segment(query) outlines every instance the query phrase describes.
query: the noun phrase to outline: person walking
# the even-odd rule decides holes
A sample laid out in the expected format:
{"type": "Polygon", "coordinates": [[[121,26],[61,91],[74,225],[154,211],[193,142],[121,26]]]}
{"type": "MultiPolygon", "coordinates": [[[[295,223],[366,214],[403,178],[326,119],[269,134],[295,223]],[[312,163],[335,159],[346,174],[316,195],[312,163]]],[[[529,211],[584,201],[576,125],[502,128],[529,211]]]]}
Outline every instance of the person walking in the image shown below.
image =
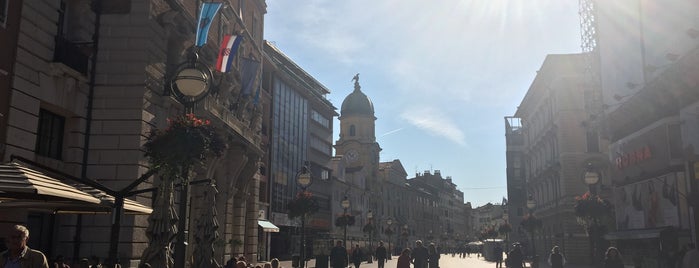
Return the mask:
{"type": "Polygon", "coordinates": [[[55,259],[54,263],[53,264],[53,268],[70,268],[70,266],[69,265],[65,263],[63,255],[58,255],[55,259]]]}
{"type": "Polygon", "coordinates": [[[411,256],[411,250],[408,248],[406,248],[402,250],[401,254],[398,259],[396,268],[410,268],[411,256]]]}
{"type": "Polygon", "coordinates": [[[27,246],[27,242],[29,235],[29,231],[24,225],[14,225],[9,233],[9,239],[6,243],[7,250],[0,253],[0,268],[10,267],[33,268],[47,268],[49,267],[47,259],[41,251],[31,249],[27,246]]]}
{"type": "Polygon", "coordinates": [[[494,255],[494,260],[496,264],[496,268],[502,268],[502,261],[503,249],[500,244],[496,244],[493,251],[494,255]]]}
{"type": "Polygon", "coordinates": [[[565,264],[566,261],[564,256],[560,251],[560,250],[558,246],[554,246],[552,249],[550,254],[548,258],[548,262],[551,267],[552,268],[563,268],[565,264]]]}
{"type": "Polygon", "coordinates": [[[337,241],[336,246],[332,248],[330,255],[330,263],[332,268],[343,268],[347,267],[348,263],[347,251],[343,245],[343,241],[337,241]]]}
{"type": "Polygon", "coordinates": [[[515,243],[513,244],[513,248],[509,253],[508,251],[506,264],[508,268],[522,268],[523,266],[524,257],[520,243],[515,243]]]}
{"type": "Polygon", "coordinates": [[[623,260],[620,253],[618,249],[614,247],[609,247],[606,252],[604,262],[604,268],[624,268],[624,265],[623,260]]]}
{"type": "Polygon", "coordinates": [[[363,259],[363,256],[362,251],[358,244],[356,244],[352,252],[351,257],[353,263],[355,267],[355,268],[359,268],[361,263],[363,259]]]}
{"type": "Polygon", "coordinates": [[[423,244],[421,240],[417,240],[415,249],[412,250],[411,257],[411,263],[413,263],[414,267],[415,268],[427,268],[428,253],[427,249],[423,246],[423,244]]]}
{"type": "Polygon", "coordinates": [[[385,263],[387,259],[387,251],[385,247],[384,246],[383,241],[380,241],[378,246],[375,251],[375,255],[378,262],[378,268],[384,268],[385,263]]]}
{"type": "Polygon", "coordinates": [[[434,243],[431,243],[428,247],[428,260],[429,268],[438,268],[439,266],[440,253],[439,252],[436,248],[434,243]]]}

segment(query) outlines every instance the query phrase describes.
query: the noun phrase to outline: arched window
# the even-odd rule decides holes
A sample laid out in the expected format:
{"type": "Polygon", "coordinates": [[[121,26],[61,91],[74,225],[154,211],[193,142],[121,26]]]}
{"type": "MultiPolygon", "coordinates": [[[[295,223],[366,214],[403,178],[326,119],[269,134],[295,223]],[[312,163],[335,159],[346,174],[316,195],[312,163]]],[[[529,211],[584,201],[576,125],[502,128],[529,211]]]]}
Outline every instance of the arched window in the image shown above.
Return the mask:
{"type": "Polygon", "coordinates": [[[349,131],[349,135],[351,136],[355,136],[356,133],[356,129],[354,125],[351,125],[349,131]]]}

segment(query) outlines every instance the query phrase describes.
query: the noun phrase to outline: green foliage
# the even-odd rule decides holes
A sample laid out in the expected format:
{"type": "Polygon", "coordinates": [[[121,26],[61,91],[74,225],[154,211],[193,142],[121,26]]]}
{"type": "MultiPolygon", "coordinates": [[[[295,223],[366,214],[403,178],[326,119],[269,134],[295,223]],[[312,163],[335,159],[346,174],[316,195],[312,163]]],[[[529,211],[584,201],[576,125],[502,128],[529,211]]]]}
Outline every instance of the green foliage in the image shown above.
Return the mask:
{"type": "Polygon", "coordinates": [[[203,161],[211,154],[219,156],[223,153],[227,146],[224,140],[215,130],[211,125],[209,120],[205,120],[198,118],[193,114],[186,114],[188,115],[178,117],[173,120],[168,119],[168,127],[164,130],[155,129],[151,130],[144,145],[145,155],[148,159],[152,167],[157,167],[167,175],[174,176],[180,175],[179,172],[185,169],[192,167],[195,163],[203,161]]]}

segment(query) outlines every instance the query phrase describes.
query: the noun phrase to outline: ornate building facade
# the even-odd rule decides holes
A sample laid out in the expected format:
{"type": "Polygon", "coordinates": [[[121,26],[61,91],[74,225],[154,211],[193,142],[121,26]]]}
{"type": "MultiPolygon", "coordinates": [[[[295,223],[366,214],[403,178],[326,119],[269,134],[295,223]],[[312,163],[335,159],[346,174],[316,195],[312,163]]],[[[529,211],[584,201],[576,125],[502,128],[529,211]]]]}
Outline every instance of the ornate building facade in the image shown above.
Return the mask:
{"type": "MultiPolygon", "coordinates": [[[[0,74],[0,94],[3,104],[1,127],[2,160],[8,168],[0,176],[8,177],[11,170],[41,174],[54,185],[83,183],[114,196],[128,189],[126,212],[116,226],[108,212],[115,201],[106,196],[104,207],[94,207],[99,213],[62,209],[55,203],[2,209],[1,230],[9,230],[8,225],[19,223],[28,225],[32,233],[32,245],[51,256],[64,255],[70,263],[91,255],[111,262],[118,261],[124,267],[135,267],[150,257],[143,255],[149,245],[147,209],[134,209],[130,204],[146,208],[151,205],[163,180],[157,175],[149,177],[151,169],[141,147],[152,128],[165,129],[170,118],[182,115],[185,107],[172,96],[169,86],[179,65],[187,60],[194,41],[199,1],[134,1],[42,0],[38,1],[11,1],[12,15],[4,26],[18,27],[19,32],[9,89],[5,82],[8,74],[0,74]],[[117,230],[117,237],[109,237],[117,230]]],[[[244,38],[229,73],[214,72],[212,92],[193,107],[193,114],[208,119],[229,145],[222,156],[203,163],[194,169],[189,180],[209,182],[189,186],[190,197],[184,210],[177,219],[186,220],[188,244],[184,252],[173,252],[190,261],[197,251],[210,246],[214,249],[212,260],[222,263],[233,256],[244,255],[249,259],[258,259],[258,201],[260,182],[264,178],[259,171],[259,161],[263,158],[262,137],[269,128],[262,120],[264,107],[269,107],[269,92],[243,92],[241,73],[243,57],[258,62],[262,60],[265,1],[261,0],[227,1],[212,23],[207,43],[199,51],[199,62],[214,67],[221,38],[226,34],[236,34],[244,38]],[[218,232],[209,245],[194,242],[203,232],[218,232]],[[201,216],[211,215],[213,207],[216,211],[214,218],[201,216]],[[216,190],[215,200],[210,198],[216,190]]],[[[4,188],[0,196],[6,206],[17,200],[36,201],[41,195],[20,195],[4,188]]],[[[252,82],[258,84],[261,67],[252,68],[257,74],[252,82]]],[[[174,197],[180,197],[183,187],[175,187],[174,197]]],[[[69,196],[61,196],[62,202],[77,202],[69,196]]],[[[2,38],[3,47],[12,39],[2,38]]]]}

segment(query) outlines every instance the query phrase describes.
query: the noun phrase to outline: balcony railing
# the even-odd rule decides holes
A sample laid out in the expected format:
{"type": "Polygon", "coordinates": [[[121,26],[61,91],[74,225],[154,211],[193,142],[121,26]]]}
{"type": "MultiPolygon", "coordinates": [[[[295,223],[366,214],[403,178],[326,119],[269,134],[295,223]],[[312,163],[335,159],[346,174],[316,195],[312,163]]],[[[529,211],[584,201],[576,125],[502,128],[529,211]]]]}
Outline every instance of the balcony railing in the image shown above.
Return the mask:
{"type": "Polygon", "coordinates": [[[71,68],[83,74],[87,74],[88,66],[89,56],[85,54],[82,48],[78,45],[70,41],[66,40],[61,37],[56,37],[56,40],[54,54],[54,62],[58,62],[62,63],[71,68]]]}

